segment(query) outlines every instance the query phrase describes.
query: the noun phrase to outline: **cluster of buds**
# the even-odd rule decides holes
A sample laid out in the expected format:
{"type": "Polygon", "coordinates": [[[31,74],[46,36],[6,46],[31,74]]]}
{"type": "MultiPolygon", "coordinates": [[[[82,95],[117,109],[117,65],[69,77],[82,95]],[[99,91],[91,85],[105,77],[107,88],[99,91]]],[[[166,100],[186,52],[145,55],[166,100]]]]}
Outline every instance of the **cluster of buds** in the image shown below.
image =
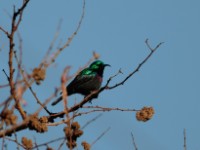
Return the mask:
{"type": "Polygon", "coordinates": [[[84,141],[80,144],[83,146],[84,150],[90,150],[90,146],[91,148],[90,144],[85,141],[84,141]]]}
{"type": "Polygon", "coordinates": [[[22,137],[21,141],[23,145],[26,149],[31,149],[33,146],[32,140],[25,137],[22,137]]]}
{"type": "Polygon", "coordinates": [[[99,59],[100,55],[94,51],[93,52],[93,57],[95,60],[99,59]]]}
{"type": "Polygon", "coordinates": [[[45,69],[38,68],[34,68],[32,75],[32,76],[35,80],[37,85],[38,83],[38,86],[41,82],[42,81],[45,79],[46,73],[45,69]]]}
{"type": "Polygon", "coordinates": [[[34,130],[40,133],[42,133],[48,131],[48,128],[46,124],[46,119],[42,118],[38,119],[37,116],[31,116],[29,124],[29,129],[34,130]]]}
{"type": "Polygon", "coordinates": [[[68,148],[69,148],[71,149],[76,147],[77,145],[76,141],[78,137],[79,137],[84,133],[82,132],[84,131],[80,130],[80,126],[78,122],[73,122],[70,127],[68,126],[64,128],[65,135],[67,139],[67,144],[68,148]]]}
{"type": "Polygon", "coordinates": [[[141,121],[145,122],[149,120],[153,117],[154,113],[154,111],[153,107],[143,107],[141,110],[136,113],[136,119],[139,121],[141,121]]]}
{"type": "Polygon", "coordinates": [[[2,121],[4,121],[7,126],[10,125],[15,125],[17,122],[17,116],[13,114],[13,111],[8,109],[7,109],[3,111],[0,116],[1,116],[2,121]]]}

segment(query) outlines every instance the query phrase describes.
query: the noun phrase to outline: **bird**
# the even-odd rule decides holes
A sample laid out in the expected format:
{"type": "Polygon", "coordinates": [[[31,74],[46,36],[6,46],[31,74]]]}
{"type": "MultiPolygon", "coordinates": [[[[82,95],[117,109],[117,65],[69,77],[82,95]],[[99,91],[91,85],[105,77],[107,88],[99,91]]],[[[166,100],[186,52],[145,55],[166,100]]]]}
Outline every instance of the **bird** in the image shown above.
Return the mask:
{"type": "MultiPolygon", "coordinates": [[[[66,88],[67,94],[69,96],[77,93],[85,96],[89,95],[91,92],[96,90],[100,89],[102,81],[103,81],[103,73],[106,66],[111,66],[108,64],[106,64],[100,60],[97,60],[92,63],[91,64],[89,67],[84,69],[78,73],[74,79],[70,82],[66,88]]],[[[60,102],[62,100],[62,96],[59,97],[59,98],[54,101],[51,105],[53,106],[60,102]]]]}

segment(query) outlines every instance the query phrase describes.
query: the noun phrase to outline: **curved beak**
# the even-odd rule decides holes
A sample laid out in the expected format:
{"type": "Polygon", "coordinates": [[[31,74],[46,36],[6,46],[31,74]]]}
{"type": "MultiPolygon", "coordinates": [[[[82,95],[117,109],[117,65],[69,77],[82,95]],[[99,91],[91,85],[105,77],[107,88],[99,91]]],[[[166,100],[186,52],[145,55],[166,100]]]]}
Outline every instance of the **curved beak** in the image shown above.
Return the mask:
{"type": "Polygon", "coordinates": [[[108,64],[104,64],[104,67],[108,66],[110,67],[112,66],[108,64]]]}

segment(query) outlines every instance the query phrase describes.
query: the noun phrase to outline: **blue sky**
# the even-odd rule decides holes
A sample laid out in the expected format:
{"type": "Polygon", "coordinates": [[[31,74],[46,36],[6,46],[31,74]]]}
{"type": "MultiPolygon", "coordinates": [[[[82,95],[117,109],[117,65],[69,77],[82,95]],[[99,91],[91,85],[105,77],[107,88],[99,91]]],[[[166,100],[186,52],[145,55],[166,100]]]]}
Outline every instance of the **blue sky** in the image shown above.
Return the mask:
{"type": "MultiPolygon", "coordinates": [[[[47,70],[48,76],[41,86],[34,85],[33,88],[41,100],[45,100],[60,84],[60,78],[63,68],[68,65],[72,66],[70,73],[73,74],[79,67],[84,65],[91,58],[93,50],[101,55],[101,60],[111,65],[111,68],[106,68],[104,76],[104,82],[121,68],[124,74],[117,77],[113,80],[111,84],[119,82],[137,66],[149,52],[144,42],[147,37],[151,45],[154,46],[160,42],[165,42],[143,67],[140,71],[127,81],[124,85],[112,90],[103,92],[99,98],[91,104],[107,107],[130,108],[139,109],[144,106],[152,106],[155,110],[155,114],[152,120],[146,123],[138,122],[135,118],[135,113],[125,112],[105,112],[100,118],[85,129],[84,134],[78,141],[86,140],[91,143],[105,130],[109,127],[112,127],[107,134],[94,145],[92,149],[98,150],[102,149],[109,150],[133,149],[130,133],[133,132],[138,149],[143,150],[147,149],[154,150],[172,150],[183,149],[183,130],[185,127],[187,134],[187,143],[188,149],[200,149],[199,138],[200,131],[199,130],[200,122],[198,118],[200,113],[200,95],[199,91],[200,79],[199,61],[200,51],[199,38],[200,32],[199,28],[200,24],[200,2],[197,0],[171,0],[165,1],[159,0],[143,1],[129,0],[123,1],[117,0],[113,1],[99,0],[86,0],[85,16],[80,30],[68,48],[64,50],[53,65],[47,70]]],[[[35,0],[30,2],[24,13],[23,20],[19,29],[23,40],[23,63],[27,71],[31,72],[33,68],[38,66],[52,40],[58,24],[59,20],[62,19],[62,24],[60,33],[57,44],[62,40],[62,44],[73,33],[80,18],[82,7],[82,1],[64,0],[57,1],[35,0]]],[[[6,29],[10,30],[10,19],[7,13],[11,14],[13,5],[19,6],[20,2],[0,0],[0,25],[6,29]]],[[[37,142],[42,143],[54,138],[63,136],[63,125],[55,127],[50,127],[48,133],[37,136],[37,142]]],[[[8,53],[6,37],[0,31],[0,69],[7,68],[8,53]]],[[[23,97],[27,99],[28,105],[23,109],[28,110],[33,110],[38,107],[32,95],[27,91],[23,97]]],[[[82,125],[99,113],[87,115],[76,119],[82,125]]],[[[26,131],[20,132],[19,136],[26,136],[32,139],[35,135],[34,131],[28,132],[26,131]]],[[[5,99],[10,89],[0,89],[0,95],[5,99]]],[[[63,108],[61,104],[55,107],[47,106],[52,111],[58,111],[63,108]]],[[[7,83],[3,73],[1,73],[0,85],[7,83]]],[[[80,100],[82,96],[76,95],[70,97],[71,103],[75,99],[80,100]]],[[[56,149],[59,143],[49,145],[56,149]]],[[[14,145],[10,144],[8,149],[12,149],[14,145]]]]}

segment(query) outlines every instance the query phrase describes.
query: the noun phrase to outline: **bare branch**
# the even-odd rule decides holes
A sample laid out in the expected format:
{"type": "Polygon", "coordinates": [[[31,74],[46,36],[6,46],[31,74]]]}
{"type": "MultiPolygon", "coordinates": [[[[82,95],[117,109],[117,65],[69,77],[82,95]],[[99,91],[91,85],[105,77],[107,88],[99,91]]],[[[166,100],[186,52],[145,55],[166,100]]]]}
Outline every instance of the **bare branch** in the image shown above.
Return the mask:
{"type": "Polygon", "coordinates": [[[154,51],[158,49],[164,42],[161,42],[158,44],[157,45],[155,48],[152,48],[149,43],[149,39],[147,38],[145,41],[146,44],[148,48],[152,51],[154,51]]]}
{"type": "Polygon", "coordinates": [[[26,129],[28,127],[29,117],[26,119],[21,123],[17,125],[13,126],[12,127],[5,130],[2,130],[0,133],[0,137],[7,136],[11,135],[12,133],[20,131],[26,129]]]}
{"type": "Polygon", "coordinates": [[[164,42],[159,43],[155,48],[151,48],[151,47],[148,42],[148,40],[147,38],[145,42],[148,48],[149,48],[151,52],[150,51],[149,55],[147,55],[145,59],[140,63],[136,69],[127,76],[124,80],[119,83],[115,84],[114,86],[110,86],[105,89],[112,89],[124,84],[125,82],[137,72],[139,71],[139,70],[143,65],[143,63],[144,65],[147,61],[152,55],[164,42]]]}
{"type": "Polygon", "coordinates": [[[139,111],[135,109],[130,109],[116,108],[105,107],[99,106],[84,106],[81,108],[95,109],[96,108],[100,110],[101,111],[110,111],[114,110],[119,111],[139,111]]]}
{"type": "Polygon", "coordinates": [[[26,114],[23,109],[16,94],[15,83],[14,85],[13,74],[14,74],[13,61],[14,46],[15,44],[14,45],[14,40],[15,30],[16,32],[21,21],[23,12],[29,1],[30,0],[26,0],[18,10],[19,11],[15,12],[15,6],[14,9],[12,20],[12,23],[11,32],[8,37],[9,39],[9,62],[8,60],[9,68],[9,78],[10,92],[13,97],[15,101],[15,107],[19,112],[22,118],[24,119],[26,118],[26,114]],[[16,18],[19,16],[18,22],[16,24],[16,18]]]}
{"type": "Polygon", "coordinates": [[[50,54],[50,53],[52,50],[57,39],[59,35],[62,22],[62,20],[61,18],[59,22],[54,36],[52,42],[51,42],[49,47],[44,58],[43,59],[42,63],[39,65],[39,69],[40,68],[43,66],[47,65],[48,64],[47,60],[50,54]]]}
{"type": "Polygon", "coordinates": [[[68,39],[65,44],[56,51],[54,55],[51,59],[50,62],[44,67],[48,67],[51,63],[55,62],[55,60],[62,50],[63,50],[70,45],[70,44],[74,38],[77,34],[81,26],[85,13],[85,0],[83,0],[83,4],[82,13],[80,20],[76,29],[73,33],[68,39]]]}
{"type": "Polygon", "coordinates": [[[30,0],[24,0],[22,5],[21,8],[20,7],[16,13],[15,10],[15,6],[14,8],[14,12],[12,22],[12,32],[15,32],[17,30],[20,23],[22,19],[23,12],[30,0]],[[15,23],[16,19],[19,15],[19,18],[16,24],[15,23]]]}
{"type": "Polygon", "coordinates": [[[16,53],[14,53],[15,55],[16,60],[21,74],[26,85],[29,89],[36,100],[38,104],[40,104],[49,115],[52,113],[49,111],[48,110],[42,103],[39,99],[36,94],[33,90],[31,86],[28,81],[27,81],[23,71],[21,68],[21,65],[19,65],[19,61],[17,57],[16,53]]]}

